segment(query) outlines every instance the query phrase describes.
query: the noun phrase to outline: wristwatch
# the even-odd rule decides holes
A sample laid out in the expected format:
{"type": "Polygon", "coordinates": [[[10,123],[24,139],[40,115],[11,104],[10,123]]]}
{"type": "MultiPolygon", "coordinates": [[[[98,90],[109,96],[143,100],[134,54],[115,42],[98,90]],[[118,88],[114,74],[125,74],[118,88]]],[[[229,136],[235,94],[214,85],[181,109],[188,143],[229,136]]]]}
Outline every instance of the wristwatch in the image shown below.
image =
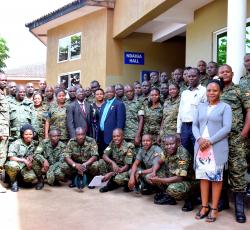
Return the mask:
{"type": "Polygon", "coordinates": [[[142,170],[139,170],[138,173],[140,176],[142,174],[142,170]]]}
{"type": "Polygon", "coordinates": [[[74,164],[73,162],[72,167],[75,168],[76,166],[75,162],[74,164]]]}

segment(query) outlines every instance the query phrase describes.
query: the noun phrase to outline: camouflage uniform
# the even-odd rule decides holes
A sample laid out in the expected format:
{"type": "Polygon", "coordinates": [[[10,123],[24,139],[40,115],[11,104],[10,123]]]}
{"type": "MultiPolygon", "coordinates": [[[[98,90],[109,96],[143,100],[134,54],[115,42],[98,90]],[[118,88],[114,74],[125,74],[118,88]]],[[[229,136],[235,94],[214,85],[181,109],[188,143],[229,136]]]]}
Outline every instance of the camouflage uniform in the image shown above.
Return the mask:
{"type": "Polygon", "coordinates": [[[246,141],[241,137],[241,133],[243,126],[244,119],[243,116],[243,110],[250,108],[250,96],[249,92],[244,92],[239,86],[232,84],[232,85],[224,89],[221,95],[221,101],[227,103],[231,106],[233,115],[232,126],[231,132],[229,135],[229,157],[228,161],[229,177],[229,183],[233,192],[245,192],[246,188],[246,180],[245,175],[247,167],[246,156],[247,149],[246,148],[246,141]]]}
{"type": "Polygon", "coordinates": [[[15,101],[15,97],[11,95],[7,95],[6,98],[6,100],[9,102],[7,103],[11,103],[14,99],[15,101]]]}
{"type": "Polygon", "coordinates": [[[206,72],[205,74],[200,74],[200,84],[205,87],[207,86],[209,80],[209,76],[206,72]]]}
{"type": "Polygon", "coordinates": [[[37,133],[39,141],[39,142],[43,140],[45,137],[45,122],[47,118],[48,120],[48,114],[47,107],[43,105],[39,107],[34,110],[37,122],[37,133]]]}
{"type": "Polygon", "coordinates": [[[163,112],[163,108],[161,104],[159,104],[157,108],[154,108],[147,106],[144,107],[144,129],[143,134],[150,134],[152,135],[153,143],[155,143],[157,142],[157,138],[159,135],[162,120],[163,112]]]}
{"type": "Polygon", "coordinates": [[[1,89],[0,91],[0,137],[6,137],[5,140],[0,140],[0,169],[2,169],[4,164],[6,160],[7,154],[8,139],[9,133],[9,109],[8,102],[3,91],[1,89]]]}
{"type": "MultiPolygon", "coordinates": [[[[68,157],[70,158],[76,163],[82,164],[86,162],[93,156],[99,157],[98,150],[98,148],[96,142],[93,138],[86,136],[84,144],[81,146],[78,144],[75,138],[70,139],[63,154],[64,158],[68,157]]],[[[77,173],[77,170],[69,165],[65,162],[61,164],[61,173],[66,176],[69,177],[77,173]]],[[[88,167],[87,172],[88,173],[93,176],[97,175],[98,171],[98,163],[97,161],[92,164],[92,165],[88,167]]]]}
{"type": "Polygon", "coordinates": [[[49,113],[49,119],[50,129],[59,129],[61,133],[61,135],[60,140],[64,142],[65,144],[69,140],[69,136],[67,128],[66,113],[66,103],[63,107],[59,108],[57,103],[52,103],[48,111],[49,113]]]}
{"type": "Polygon", "coordinates": [[[190,154],[188,152],[184,147],[180,146],[179,146],[175,155],[168,155],[167,153],[161,158],[164,162],[157,174],[160,178],[168,178],[172,177],[177,176],[185,177],[186,180],[184,180],[181,182],[171,183],[167,185],[163,185],[159,184],[158,186],[166,191],[166,193],[177,200],[181,200],[187,198],[189,194],[189,192],[191,188],[191,184],[189,180],[192,178],[192,167],[190,154]]]}
{"type": "MultiPolygon", "coordinates": [[[[250,93],[250,76],[248,75],[243,76],[240,80],[239,85],[241,89],[247,93],[250,93]]],[[[247,141],[247,150],[248,150],[246,155],[247,159],[248,166],[248,170],[250,170],[250,133],[249,133],[247,141]]]]}
{"type": "Polygon", "coordinates": [[[136,156],[136,160],[138,160],[142,163],[140,163],[140,169],[139,167],[138,171],[141,169],[150,169],[155,163],[159,161],[164,154],[163,155],[163,151],[159,146],[153,145],[152,145],[150,149],[146,151],[145,149],[141,148],[136,156]]]}
{"type": "Polygon", "coordinates": [[[95,95],[91,94],[89,97],[85,98],[85,101],[91,104],[95,103],[95,95]]]}
{"type": "MultiPolygon", "coordinates": [[[[20,172],[25,182],[33,182],[37,177],[33,167],[34,166],[33,164],[32,169],[29,170],[24,163],[10,160],[7,160],[5,167],[6,172],[9,176],[10,177],[10,181],[12,182],[16,181],[16,177],[19,172],[20,172]]],[[[18,139],[14,142],[10,144],[8,152],[8,157],[14,157],[25,158],[34,156],[35,146],[34,142],[33,141],[29,144],[31,145],[26,145],[20,137],[19,139],[18,139]]]]}
{"type": "Polygon", "coordinates": [[[59,181],[64,179],[64,175],[61,173],[60,166],[64,161],[63,150],[64,152],[65,147],[66,147],[64,143],[59,141],[57,146],[54,148],[51,143],[51,142],[48,138],[47,140],[43,140],[36,149],[35,152],[34,161],[35,159],[34,169],[37,175],[39,176],[43,175],[41,170],[43,166],[44,161],[47,160],[49,164],[49,168],[46,174],[47,180],[50,185],[54,185],[53,184],[55,180],[59,181]]]}
{"type": "Polygon", "coordinates": [[[151,88],[156,88],[160,90],[160,83],[158,82],[154,83],[151,85],[151,88]]]}
{"type": "Polygon", "coordinates": [[[130,141],[133,142],[135,137],[137,133],[139,122],[138,116],[143,116],[144,114],[144,109],[141,102],[135,99],[135,98],[132,100],[127,100],[124,102],[126,110],[126,121],[124,131],[124,137],[125,139],[130,141]]]}
{"type": "Polygon", "coordinates": [[[25,99],[24,100],[20,102],[15,99],[9,104],[10,120],[10,142],[12,142],[16,140],[20,137],[20,129],[23,125],[27,124],[31,124],[35,130],[36,132],[37,130],[37,122],[36,117],[34,111],[34,105],[29,100],[25,99]]]}
{"type": "Polygon", "coordinates": [[[176,134],[177,124],[177,120],[178,112],[180,101],[180,97],[178,97],[174,102],[171,97],[169,100],[165,101],[163,108],[163,115],[161,128],[160,135],[161,138],[168,134],[176,134]]]}
{"type": "MultiPolygon", "coordinates": [[[[108,147],[104,150],[104,154],[110,158],[112,160],[120,167],[127,165],[131,166],[133,162],[134,152],[134,146],[132,143],[128,143],[124,140],[120,148],[118,148],[118,147],[115,143],[111,142],[108,147]]],[[[129,171],[125,171],[127,172],[120,173],[116,175],[115,176],[113,180],[115,183],[121,186],[126,184],[129,180],[129,171]]],[[[98,161],[98,165],[99,169],[101,175],[104,175],[108,173],[108,172],[112,172],[112,167],[106,163],[103,159],[102,159],[98,161]]]]}

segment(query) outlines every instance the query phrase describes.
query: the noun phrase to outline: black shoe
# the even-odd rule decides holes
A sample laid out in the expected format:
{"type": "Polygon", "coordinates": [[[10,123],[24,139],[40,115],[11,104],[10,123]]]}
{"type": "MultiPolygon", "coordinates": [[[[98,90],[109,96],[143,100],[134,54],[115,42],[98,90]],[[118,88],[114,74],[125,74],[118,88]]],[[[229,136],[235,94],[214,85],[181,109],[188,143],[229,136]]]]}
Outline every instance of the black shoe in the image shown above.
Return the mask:
{"type": "Polygon", "coordinates": [[[70,184],[68,186],[71,188],[75,188],[76,186],[74,182],[74,180],[72,180],[70,184]]]}
{"type": "Polygon", "coordinates": [[[14,181],[11,185],[11,191],[14,192],[18,192],[19,191],[19,187],[18,186],[17,181],[14,181]]]}
{"type": "Polygon", "coordinates": [[[40,190],[43,189],[44,185],[43,181],[39,181],[36,185],[35,188],[36,190],[40,190]]]}
{"type": "Polygon", "coordinates": [[[89,189],[95,189],[95,186],[88,186],[89,189]]]}
{"type": "Polygon", "coordinates": [[[131,191],[127,185],[125,185],[123,189],[123,192],[128,193],[128,192],[132,192],[132,189],[131,191]]]}
{"type": "Polygon", "coordinates": [[[236,192],[234,193],[235,203],[235,211],[236,221],[239,223],[245,223],[246,221],[246,217],[244,211],[244,199],[245,193],[241,192],[236,192]]]}
{"type": "Polygon", "coordinates": [[[190,199],[186,199],[184,204],[182,208],[183,213],[184,212],[188,212],[193,210],[194,209],[193,205],[193,201],[190,199]]]}
{"type": "Polygon", "coordinates": [[[231,208],[229,206],[229,200],[227,191],[222,191],[219,201],[218,206],[218,212],[222,212],[221,211],[231,208]]]}
{"type": "Polygon", "coordinates": [[[104,193],[110,191],[108,187],[109,186],[105,186],[99,189],[99,191],[100,193],[104,193]]]}
{"type": "Polygon", "coordinates": [[[249,198],[250,196],[250,185],[249,183],[247,187],[246,194],[249,198]]]}
{"type": "Polygon", "coordinates": [[[175,199],[172,197],[166,194],[163,194],[165,195],[157,200],[154,200],[154,203],[158,205],[175,205],[177,204],[175,199]]]}
{"type": "Polygon", "coordinates": [[[113,180],[113,178],[111,178],[107,184],[107,185],[99,189],[99,192],[103,193],[106,192],[114,190],[114,189],[118,188],[118,186],[113,180]]]}
{"type": "Polygon", "coordinates": [[[156,193],[154,196],[154,200],[156,200],[156,201],[164,197],[165,195],[167,195],[162,192],[158,192],[160,193],[156,193]]]}

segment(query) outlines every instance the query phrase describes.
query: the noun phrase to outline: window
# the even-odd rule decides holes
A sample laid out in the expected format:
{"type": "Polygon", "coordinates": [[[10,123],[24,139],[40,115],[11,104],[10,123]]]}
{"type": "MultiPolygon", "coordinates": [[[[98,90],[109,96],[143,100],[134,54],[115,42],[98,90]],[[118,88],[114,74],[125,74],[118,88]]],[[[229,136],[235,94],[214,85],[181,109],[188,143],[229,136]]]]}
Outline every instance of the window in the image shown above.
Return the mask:
{"type": "Polygon", "coordinates": [[[64,85],[66,89],[71,86],[76,86],[74,85],[80,84],[80,71],[75,72],[61,74],[58,78],[58,80],[60,84],[64,84],[64,85]]]}
{"type": "MultiPolygon", "coordinates": [[[[226,63],[227,47],[227,33],[226,28],[225,28],[218,31],[214,32],[214,36],[213,43],[214,44],[213,51],[213,60],[217,62],[219,65],[224,64],[226,63]]],[[[250,23],[249,21],[246,25],[246,52],[249,53],[250,51],[250,23]]]]}
{"type": "Polygon", "coordinates": [[[59,39],[58,50],[58,62],[63,62],[63,61],[79,59],[81,55],[81,33],[78,33],[61,39],[59,39]]]}

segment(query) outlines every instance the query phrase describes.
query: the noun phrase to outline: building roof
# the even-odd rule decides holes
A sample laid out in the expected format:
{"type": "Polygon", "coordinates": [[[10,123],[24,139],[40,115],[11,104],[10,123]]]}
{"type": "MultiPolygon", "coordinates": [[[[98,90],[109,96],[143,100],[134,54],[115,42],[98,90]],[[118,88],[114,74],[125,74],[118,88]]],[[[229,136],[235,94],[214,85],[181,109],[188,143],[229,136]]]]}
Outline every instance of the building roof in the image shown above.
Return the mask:
{"type": "Polygon", "coordinates": [[[37,80],[44,79],[46,76],[46,69],[45,64],[31,64],[33,65],[28,65],[22,66],[15,68],[11,69],[7,69],[5,73],[8,79],[11,80],[37,80]]]}
{"type": "Polygon", "coordinates": [[[31,30],[44,24],[48,23],[48,22],[60,17],[61,17],[72,12],[85,6],[97,6],[110,8],[114,8],[115,0],[76,0],[56,10],[37,19],[29,23],[27,23],[24,25],[30,29],[28,30],[31,30]]]}

